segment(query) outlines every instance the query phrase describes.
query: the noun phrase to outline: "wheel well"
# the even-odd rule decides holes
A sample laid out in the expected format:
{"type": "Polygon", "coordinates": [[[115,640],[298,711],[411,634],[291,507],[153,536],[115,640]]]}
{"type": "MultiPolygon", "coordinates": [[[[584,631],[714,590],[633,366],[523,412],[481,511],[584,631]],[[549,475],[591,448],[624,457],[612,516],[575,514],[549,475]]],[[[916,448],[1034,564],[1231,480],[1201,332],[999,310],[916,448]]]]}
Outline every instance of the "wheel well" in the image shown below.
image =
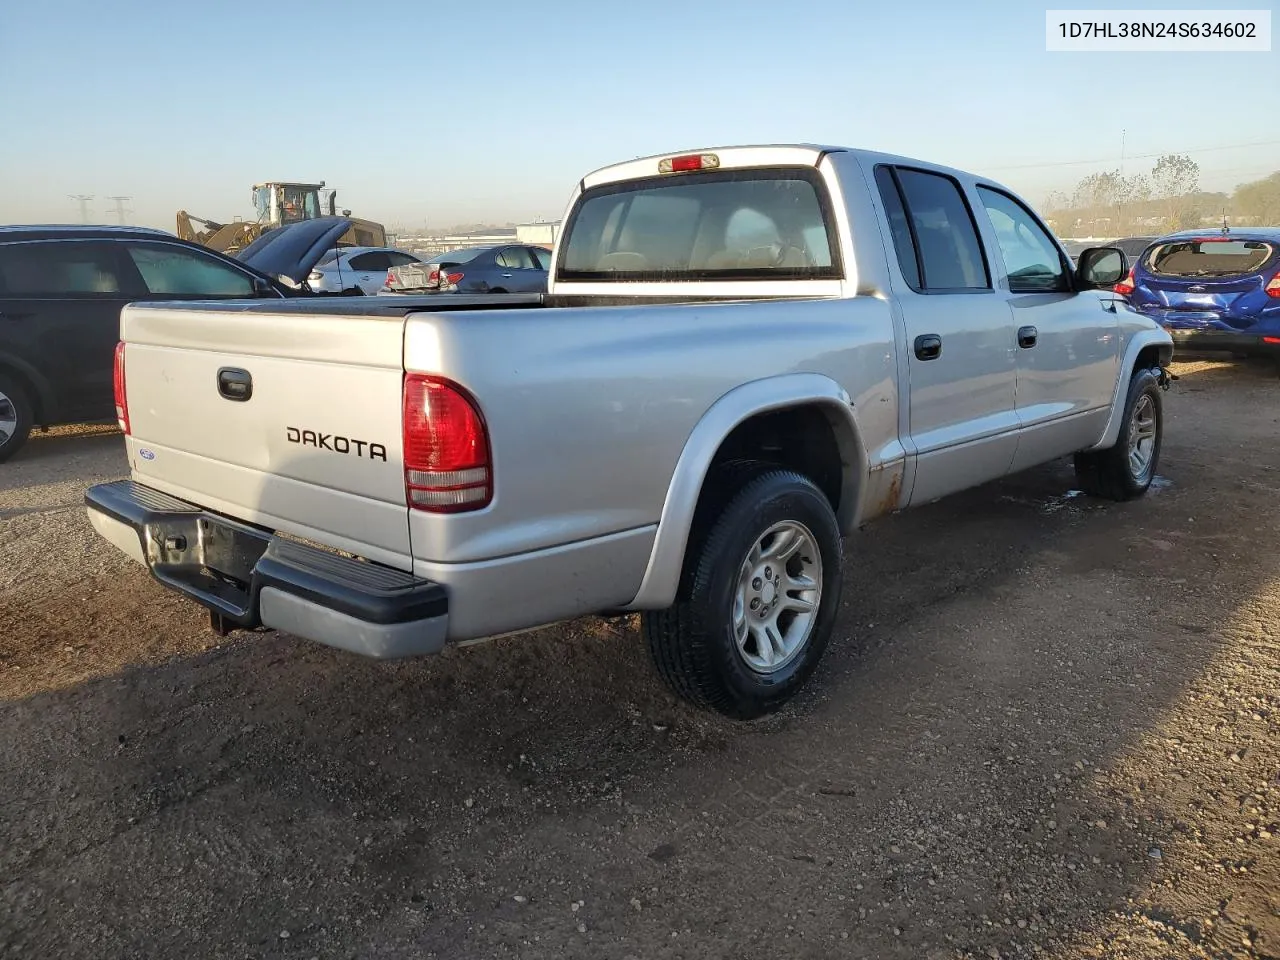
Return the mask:
{"type": "Polygon", "coordinates": [[[44,398],[33,382],[19,370],[0,361],[0,375],[7,376],[15,380],[25,393],[33,408],[33,425],[46,425],[44,418],[46,412],[44,398]]]}
{"type": "Polygon", "coordinates": [[[1153,344],[1142,348],[1136,358],[1132,372],[1162,365],[1170,362],[1172,355],[1172,348],[1153,344]]]}
{"type": "MultiPolygon", "coordinates": [[[[736,426],[719,446],[709,468],[709,476],[724,464],[743,460],[761,461],[794,470],[812,480],[828,499],[834,512],[840,514],[844,496],[845,467],[838,436],[830,418],[818,405],[808,404],[754,415],[736,426]]],[[[712,484],[705,484],[699,502],[700,507],[712,484]]]]}

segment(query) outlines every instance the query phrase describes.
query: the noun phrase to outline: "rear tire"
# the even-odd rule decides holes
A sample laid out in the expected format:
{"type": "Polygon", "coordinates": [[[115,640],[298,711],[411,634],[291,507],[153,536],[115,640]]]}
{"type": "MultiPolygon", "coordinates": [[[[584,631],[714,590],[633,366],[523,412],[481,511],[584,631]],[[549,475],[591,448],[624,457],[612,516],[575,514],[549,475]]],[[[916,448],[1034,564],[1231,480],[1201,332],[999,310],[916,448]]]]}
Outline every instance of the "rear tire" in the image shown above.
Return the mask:
{"type": "Polygon", "coordinates": [[[24,445],[30,433],[34,417],[34,409],[23,386],[11,375],[0,371],[0,462],[6,461],[24,445]]]}
{"type": "Polygon", "coordinates": [[[691,703],[735,719],[753,719],[777,710],[803,687],[825,651],[839,606],[843,561],[840,529],[829,501],[809,479],[793,471],[760,464],[735,464],[730,472],[711,480],[728,487],[730,499],[691,536],[678,600],[670,609],[644,613],[643,631],[657,670],[674,692],[691,703]]]}
{"type": "Polygon", "coordinates": [[[1144,368],[1135,372],[1130,382],[1120,430],[1115,445],[1105,450],[1075,454],[1075,469],[1080,488],[1089,495],[1119,501],[1127,501],[1144,495],[1149,488],[1158,468],[1163,436],[1162,394],[1156,370],[1144,368]]]}

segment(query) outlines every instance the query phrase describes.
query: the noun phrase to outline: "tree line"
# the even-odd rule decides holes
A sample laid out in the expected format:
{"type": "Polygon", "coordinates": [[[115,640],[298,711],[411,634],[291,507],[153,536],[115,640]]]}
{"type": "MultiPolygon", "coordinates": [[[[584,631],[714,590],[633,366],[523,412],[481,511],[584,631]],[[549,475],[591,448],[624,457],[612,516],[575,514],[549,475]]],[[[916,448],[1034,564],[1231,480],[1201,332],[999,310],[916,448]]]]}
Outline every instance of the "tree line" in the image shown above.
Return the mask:
{"type": "Polygon", "coordinates": [[[1200,166],[1186,154],[1171,154],[1160,157],[1149,172],[1123,177],[1119,169],[1091,174],[1081,179],[1071,194],[1054,190],[1045,200],[1045,212],[1050,224],[1060,236],[1113,236],[1171,231],[1220,224],[1225,215],[1230,225],[1280,225],[1280,170],[1258,180],[1239,185],[1232,193],[1202,191],[1200,187],[1200,166]]]}

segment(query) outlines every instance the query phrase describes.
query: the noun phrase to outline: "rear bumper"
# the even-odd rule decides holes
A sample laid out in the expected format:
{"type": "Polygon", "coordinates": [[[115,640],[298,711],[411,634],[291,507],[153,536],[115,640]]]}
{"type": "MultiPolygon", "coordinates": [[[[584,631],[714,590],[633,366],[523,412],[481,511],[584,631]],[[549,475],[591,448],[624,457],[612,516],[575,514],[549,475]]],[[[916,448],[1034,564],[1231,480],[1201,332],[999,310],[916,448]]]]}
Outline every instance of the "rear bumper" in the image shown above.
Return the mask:
{"type": "Polygon", "coordinates": [[[1174,341],[1175,352],[1218,351],[1227,351],[1252,355],[1273,357],[1280,356],[1280,343],[1266,343],[1261,334],[1250,334],[1212,329],[1192,329],[1164,327],[1174,341]]]}
{"type": "Polygon", "coordinates": [[[225,624],[248,629],[264,626],[375,658],[398,658],[440,652],[448,637],[448,592],[443,585],[402,571],[337,554],[273,535],[268,531],[238,523],[127,479],[91,487],[85,495],[88,516],[97,533],[148,569],[159,582],[205,606],[225,624]]]}

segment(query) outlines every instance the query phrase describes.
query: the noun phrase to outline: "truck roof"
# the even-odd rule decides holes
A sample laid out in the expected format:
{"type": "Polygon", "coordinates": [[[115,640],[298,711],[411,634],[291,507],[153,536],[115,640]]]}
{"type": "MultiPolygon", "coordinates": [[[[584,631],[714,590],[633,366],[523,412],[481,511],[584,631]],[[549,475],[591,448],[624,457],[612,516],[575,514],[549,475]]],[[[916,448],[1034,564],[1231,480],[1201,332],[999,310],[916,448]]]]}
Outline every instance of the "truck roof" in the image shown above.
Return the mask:
{"type": "Polygon", "coordinates": [[[625,180],[656,176],[658,162],[665,158],[701,154],[714,154],[720,159],[719,168],[736,168],[756,166],[785,166],[789,165],[816,166],[825,155],[832,153],[853,153],[868,159],[949,173],[954,176],[974,176],[969,172],[906,156],[854,147],[805,143],[725,145],[673,151],[634,159],[600,168],[586,175],[580,185],[582,189],[625,180]]]}

